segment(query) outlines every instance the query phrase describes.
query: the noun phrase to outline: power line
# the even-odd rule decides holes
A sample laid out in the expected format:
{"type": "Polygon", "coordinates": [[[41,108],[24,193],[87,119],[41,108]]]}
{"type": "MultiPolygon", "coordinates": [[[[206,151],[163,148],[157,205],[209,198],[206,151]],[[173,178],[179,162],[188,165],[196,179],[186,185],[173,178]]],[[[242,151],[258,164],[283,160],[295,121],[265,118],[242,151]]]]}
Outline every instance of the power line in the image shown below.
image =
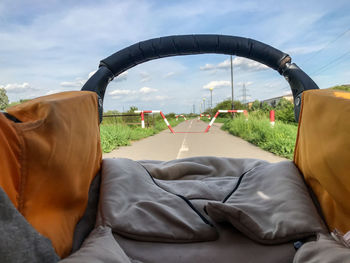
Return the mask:
{"type": "Polygon", "coordinates": [[[245,104],[247,103],[247,96],[249,96],[251,95],[247,94],[247,89],[245,83],[243,83],[242,88],[242,103],[245,104]]]}
{"type": "Polygon", "coordinates": [[[310,73],[310,75],[313,75],[319,73],[323,71],[329,67],[331,65],[335,63],[336,64],[334,65],[339,64],[334,62],[336,62],[343,59],[345,57],[349,54],[350,54],[350,50],[344,53],[340,56],[336,58],[333,60],[332,60],[325,65],[321,67],[314,71],[315,72],[310,73]]]}
{"type": "Polygon", "coordinates": [[[350,32],[350,28],[346,30],[339,35],[337,37],[330,41],[319,50],[310,57],[300,63],[301,64],[311,60],[313,58],[318,55],[330,45],[349,32],[350,32]]]}

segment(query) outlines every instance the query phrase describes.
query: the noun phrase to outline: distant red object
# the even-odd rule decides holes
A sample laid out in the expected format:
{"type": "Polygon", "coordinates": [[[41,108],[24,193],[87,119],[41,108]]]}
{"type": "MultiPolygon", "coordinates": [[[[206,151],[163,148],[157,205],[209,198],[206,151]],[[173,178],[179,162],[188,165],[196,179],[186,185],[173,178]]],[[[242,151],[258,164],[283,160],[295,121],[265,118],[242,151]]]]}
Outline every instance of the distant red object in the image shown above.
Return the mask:
{"type": "Polygon", "coordinates": [[[275,112],[276,111],[272,110],[270,112],[270,123],[273,127],[275,123],[275,112]]]}

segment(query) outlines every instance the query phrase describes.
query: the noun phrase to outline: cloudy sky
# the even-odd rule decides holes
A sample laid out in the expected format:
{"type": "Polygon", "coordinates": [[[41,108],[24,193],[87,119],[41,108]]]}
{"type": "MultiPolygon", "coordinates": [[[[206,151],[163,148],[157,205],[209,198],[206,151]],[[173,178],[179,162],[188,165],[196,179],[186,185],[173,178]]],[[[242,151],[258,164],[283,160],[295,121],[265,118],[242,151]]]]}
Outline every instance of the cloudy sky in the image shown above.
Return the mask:
{"type": "MultiPolygon", "coordinates": [[[[310,75],[321,88],[350,83],[350,0],[273,1],[199,0],[188,1],[182,0],[173,1],[159,0],[78,1],[54,0],[0,0],[0,88],[6,88],[10,102],[68,90],[79,90],[88,78],[97,68],[100,60],[123,48],[140,41],[162,36],[184,34],[221,34],[248,37],[264,42],[290,54],[294,62],[310,75]]],[[[213,105],[231,96],[230,77],[230,63],[228,55],[201,55],[174,57],[155,60],[139,65],[122,74],[109,85],[105,99],[105,110],[127,110],[131,106],[136,106],[140,109],[179,113],[192,111],[194,104],[197,113],[203,98],[210,102],[210,92],[208,88],[213,87],[213,105]]],[[[289,93],[289,87],[286,81],[276,72],[256,62],[238,57],[233,57],[233,73],[235,99],[242,99],[242,88],[244,84],[247,89],[247,100],[264,99],[289,93]]]]}

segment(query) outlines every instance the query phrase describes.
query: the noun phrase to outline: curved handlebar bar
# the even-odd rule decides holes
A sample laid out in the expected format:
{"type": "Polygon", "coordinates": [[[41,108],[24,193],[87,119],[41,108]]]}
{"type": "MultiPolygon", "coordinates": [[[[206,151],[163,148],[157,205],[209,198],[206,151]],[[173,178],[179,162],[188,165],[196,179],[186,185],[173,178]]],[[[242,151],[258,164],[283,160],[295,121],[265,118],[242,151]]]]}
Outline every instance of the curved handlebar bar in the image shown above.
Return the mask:
{"type": "Polygon", "coordinates": [[[302,71],[296,64],[290,64],[291,58],[286,54],[281,51],[261,42],[252,39],[234,36],[218,35],[179,35],[177,36],[170,36],[152,39],[140,42],[123,49],[104,59],[100,63],[99,69],[85,84],[82,89],[97,92],[99,99],[99,108],[100,120],[102,120],[103,106],[103,100],[106,88],[109,82],[115,77],[127,70],[139,64],[155,59],[172,56],[212,53],[220,54],[235,55],[251,59],[261,63],[277,71],[286,78],[290,85],[294,99],[294,108],[296,121],[299,117],[301,97],[302,91],[310,89],[318,89],[318,87],[309,76],[302,71]]]}

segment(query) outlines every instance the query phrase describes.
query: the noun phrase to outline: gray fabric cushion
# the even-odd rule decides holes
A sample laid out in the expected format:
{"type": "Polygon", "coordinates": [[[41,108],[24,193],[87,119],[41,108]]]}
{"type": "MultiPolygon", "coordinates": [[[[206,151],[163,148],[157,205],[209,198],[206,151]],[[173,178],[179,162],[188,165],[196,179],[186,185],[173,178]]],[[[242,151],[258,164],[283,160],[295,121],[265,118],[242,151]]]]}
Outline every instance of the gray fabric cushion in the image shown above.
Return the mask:
{"type": "Polygon", "coordinates": [[[251,240],[236,230],[229,224],[218,224],[217,228],[219,232],[219,239],[214,241],[176,244],[172,243],[134,241],[115,234],[114,236],[127,255],[142,262],[163,263],[292,263],[295,254],[295,250],[293,246],[293,242],[270,246],[260,244],[251,240]]]}
{"type": "Polygon", "coordinates": [[[93,229],[95,225],[96,220],[98,203],[99,197],[99,192],[101,178],[101,174],[97,174],[91,183],[88,195],[88,203],[85,211],[83,216],[78,223],[74,231],[74,235],[72,247],[72,254],[79,249],[85,239],[93,229]]]}
{"type": "Polygon", "coordinates": [[[256,166],[267,164],[267,162],[253,159],[239,159],[210,157],[194,157],[190,158],[180,159],[163,162],[161,161],[139,161],[152,176],[158,185],[163,189],[169,192],[183,196],[190,200],[198,199],[213,200],[221,201],[230,193],[237,183],[239,176],[256,166]]]}
{"type": "Polygon", "coordinates": [[[275,244],[304,238],[326,230],[322,221],[316,210],[301,176],[298,170],[292,162],[287,161],[274,164],[268,164],[254,168],[241,177],[241,181],[236,191],[233,192],[226,202],[209,202],[205,208],[211,218],[217,222],[227,221],[247,236],[256,241],[265,244],[275,244]]]}
{"type": "Polygon", "coordinates": [[[112,233],[110,228],[106,227],[99,226],[92,231],[79,250],[71,255],[60,262],[63,263],[80,263],[84,262],[105,263],[132,263],[128,257],[120,247],[113,237],[112,233]]]}
{"type": "Polygon", "coordinates": [[[215,228],[205,222],[191,207],[185,200],[178,196],[164,190],[155,184],[152,178],[144,167],[138,163],[127,159],[104,159],[102,165],[102,173],[101,190],[98,213],[97,225],[103,225],[111,227],[114,232],[127,237],[138,240],[172,242],[189,242],[209,240],[213,240],[217,238],[217,232],[215,228]]]}
{"type": "Polygon", "coordinates": [[[252,159],[229,158],[206,156],[198,156],[200,157],[195,157],[165,161],[153,161],[145,160],[139,161],[149,172],[155,178],[163,180],[199,180],[212,177],[218,178],[219,177],[238,177],[248,170],[261,165],[268,164],[268,162],[262,160],[252,159]]]}
{"type": "Polygon", "coordinates": [[[321,233],[318,237],[317,241],[308,242],[301,247],[297,252],[294,258],[293,263],[317,263],[321,262],[323,263],[350,262],[350,248],[347,248],[343,245],[335,241],[329,234],[326,235],[321,233]]]}
{"type": "Polygon", "coordinates": [[[0,186],[0,262],[12,263],[27,262],[50,263],[59,261],[59,259],[52,246],[51,241],[37,232],[18,211],[13,205],[6,194],[0,186]]]}

